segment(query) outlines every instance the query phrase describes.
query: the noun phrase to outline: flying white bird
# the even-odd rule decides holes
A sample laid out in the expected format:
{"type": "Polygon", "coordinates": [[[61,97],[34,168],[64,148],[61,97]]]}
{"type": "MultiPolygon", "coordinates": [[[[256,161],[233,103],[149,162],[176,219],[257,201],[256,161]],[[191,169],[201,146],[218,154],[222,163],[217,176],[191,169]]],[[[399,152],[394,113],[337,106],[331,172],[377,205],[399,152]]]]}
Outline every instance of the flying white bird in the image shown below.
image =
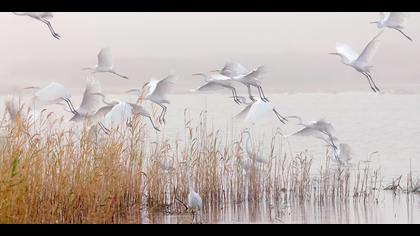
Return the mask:
{"type": "Polygon", "coordinates": [[[333,53],[329,53],[332,55],[336,55],[342,58],[341,59],[342,63],[353,68],[364,75],[367,79],[371,88],[375,92],[380,92],[380,89],[376,85],[372,78],[369,70],[373,67],[368,64],[374,55],[378,46],[379,40],[378,41],[379,36],[384,32],[382,31],[378,34],[370,41],[361,54],[359,54],[352,49],[349,45],[341,43],[337,43],[336,48],[337,52],[333,53]]]}
{"type": "Polygon", "coordinates": [[[112,131],[107,127],[112,127],[121,126],[127,124],[128,120],[135,116],[143,116],[149,119],[151,123],[155,130],[160,131],[156,126],[153,121],[152,117],[148,111],[141,106],[137,104],[124,102],[119,100],[115,99],[109,102],[105,100],[105,95],[101,93],[94,93],[93,95],[102,97],[102,102],[107,105],[100,108],[91,118],[98,122],[98,123],[105,133],[109,134],[112,131]]]}
{"type": "Polygon", "coordinates": [[[179,78],[175,75],[170,75],[160,80],[152,79],[152,80],[144,84],[142,88],[145,92],[146,95],[143,97],[141,97],[141,91],[138,89],[132,89],[127,91],[127,93],[133,92],[137,93],[140,99],[148,100],[158,105],[163,109],[159,117],[159,123],[166,123],[165,117],[167,109],[167,106],[164,104],[171,104],[167,96],[173,90],[175,83],[179,78]]]}
{"type": "Polygon", "coordinates": [[[386,13],[384,12],[380,12],[380,20],[378,21],[371,22],[371,24],[377,24],[378,29],[387,28],[393,29],[398,31],[408,39],[411,41],[413,39],[403,32],[404,27],[403,24],[405,20],[408,16],[408,13],[402,12],[390,12],[386,13]]]}
{"type": "Polygon", "coordinates": [[[341,143],[340,145],[339,143],[338,149],[334,149],[334,155],[335,161],[336,161],[341,165],[346,165],[352,159],[351,156],[351,147],[347,144],[341,143]]]}
{"type": "Polygon", "coordinates": [[[66,102],[70,110],[73,114],[78,114],[73,105],[70,99],[71,95],[70,91],[61,84],[60,83],[52,82],[47,86],[41,89],[42,88],[36,87],[28,87],[24,89],[34,89],[38,91],[34,94],[35,101],[34,99],[34,102],[39,102],[44,105],[57,104],[58,104],[62,105],[62,101],[66,102]]]}
{"type": "Polygon", "coordinates": [[[88,78],[87,83],[81,104],[77,110],[76,109],[77,113],[69,120],[76,122],[84,120],[85,118],[89,118],[93,116],[100,109],[103,102],[100,96],[94,94],[102,93],[102,89],[100,84],[98,80],[94,78],[88,78]]]}
{"type": "Polygon", "coordinates": [[[40,21],[47,25],[53,37],[57,38],[55,39],[60,39],[61,36],[55,32],[49,20],[47,19],[53,18],[53,13],[51,12],[13,12],[13,14],[20,16],[27,16],[40,21]]]}
{"type": "Polygon", "coordinates": [[[314,137],[322,140],[335,149],[338,149],[335,143],[338,139],[332,134],[336,131],[335,130],[332,124],[322,119],[315,121],[308,122],[307,124],[304,124],[302,120],[299,116],[289,116],[286,118],[295,118],[299,120],[298,126],[299,125],[304,127],[298,131],[284,137],[297,136],[312,136],[314,137]]]}
{"type": "Polygon", "coordinates": [[[110,73],[118,76],[124,79],[128,79],[128,77],[117,73],[114,69],[114,64],[113,66],[111,50],[110,48],[103,48],[99,53],[97,57],[98,57],[98,61],[96,66],[92,67],[83,68],[83,70],[88,70],[92,71],[92,73],[102,72],[107,73],[105,72],[110,73]]]}
{"type": "Polygon", "coordinates": [[[218,73],[217,74],[197,73],[192,75],[194,76],[199,76],[203,77],[206,83],[202,86],[196,89],[190,91],[195,92],[212,92],[217,91],[223,89],[228,89],[232,91],[234,101],[238,104],[240,104],[241,103],[238,97],[235,87],[233,86],[233,82],[234,82],[231,78],[218,73]]]}
{"type": "Polygon", "coordinates": [[[227,62],[224,67],[220,70],[216,70],[213,72],[217,72],[225,76],[232,78],[232,79],[241,83],[247,87],[248,91],[249,97],[253,102],[257,100],[252,96],[251,87],[252,86],[257,88],[261,99],[266,102],[270,101],[266,97],[261,86],[261,80],[258,79],[263,75],[265,71],[265,67],[261,66],[253,70],[249,70],[242,65],[238,63],[234,62],[227,62]]]}
{"type": "Polygon", "coordinates": [[[250,122],[254,123],[258,121],[268,113],[266,112],[273,111],[279,120],[281,122],[285,125],[288,120],[284,117],[279,114],[279,113],[270,102],[262,101],[262,99],[257,99],[256,101],[252,103],[247,105],[241,112],[234,117],[234,119],[246,122],[250,122]]]}

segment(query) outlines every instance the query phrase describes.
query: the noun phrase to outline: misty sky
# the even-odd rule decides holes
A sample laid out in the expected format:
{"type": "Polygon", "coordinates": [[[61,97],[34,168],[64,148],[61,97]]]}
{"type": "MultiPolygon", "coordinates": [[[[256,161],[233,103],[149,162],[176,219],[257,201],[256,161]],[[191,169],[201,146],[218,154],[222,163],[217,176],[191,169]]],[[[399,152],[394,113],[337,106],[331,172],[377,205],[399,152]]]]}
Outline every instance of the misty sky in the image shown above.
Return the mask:
{"type": "MultiPolygon", "coordinates": [[[[180,76],[177,91],[182,92],[200,85],[200,80],[191,78],[192,73],[218,69],[228,60],[238,61],[249,67],[268,66],[263,85],[268,92],[305,92],[358,90],[369,91],[369,87],[365,78],[351,68],[343,66],[339,59],[327,54],[335,50],[336,42],[349,43],[358,53],[380,31],[370,22],[378,19],[379,13],[67,13],[57,12],[52,20],[53,27],[62,36],[62,40],[57,40],[52,37],[44,24],[29,18],[2,12],[0,16],[0,30],[2,34],[0,46],[0,92],[7,92],[15,88],[33,85],[43,86],[52,81],[60,82],[75,90],[84,86],[87,73],[80,68],[95,65],[97,54],[102,47],[112,48],[116,72],[130,76],[130,81],[123,81],[107,74],[97,74],[97,78],[101,79],[105,91],[122,91],[134,87],[139,87],[152,77],[160,78],[172,72],[180,76]]],[[[420,28],[416,25],[420,20],[420,13],[412,13],[406,23],[405,32],[413,38],[415,42],[410,42],[396,31],[388,30],[381,36],[381,45],[372,63],[374,67],[372,73],[379,87],[385,90],[412,89],[420,88],[420,28]]]]}

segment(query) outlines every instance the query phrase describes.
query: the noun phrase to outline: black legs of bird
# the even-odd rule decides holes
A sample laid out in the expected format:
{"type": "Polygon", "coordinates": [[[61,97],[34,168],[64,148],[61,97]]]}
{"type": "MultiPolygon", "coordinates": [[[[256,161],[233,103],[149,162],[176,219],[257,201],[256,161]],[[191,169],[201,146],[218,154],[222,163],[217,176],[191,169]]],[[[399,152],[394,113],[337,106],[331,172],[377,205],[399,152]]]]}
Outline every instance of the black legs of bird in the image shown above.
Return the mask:
{"type": "Polygon", "coordinates": [[[260,97],[264,102],[269,102],[269,101],[266,97],[261,86],[257,85],[259,86],[256,86],[258,90],[260,97]]]}
{"type": "Polygon", "coordinates": [[[413,41],[411,37],[410,37],[406,34],[400,29],[395,27],[390,27],[393,29],[397,30],[398,31],[405,36],[408,40],[413,41]]]}
{"type": "Polygon", "coordinates": [[[98,123],[100,127],[104,132],[105,134],[110,135],[111,131],[107,128],[104,126],[102,122],[98,122],[98,123]]]}
{"type": "Polygon", "coordinates": [[[78,113],[74,107],[71,101],[69,100],[71,99],[66,98],[62,98],[62,100],[64,100],[68,106],[71,112],[75,115],[79,114],[78,113]]]}
{"type": "Polygon", "coordinates": [[[241,104],[240,98],[239,100],[235,87],[234,89],[233,87],[231,88],[232,92],[234,101],[238,104],[241,104]]]}
{"type": "Polygon", "coordinates": [[[114,71],[109,71],[109,72],[118,76],[121,78],[126,79],[128,79],[128,77],[117,73],[114,71]]]}
{"type": "Polygon", "coordinates": [[[162,104],[158,104],[162,109],[162,111],[159,117],[159,123],[162,124],[162,123],[166,124],[165,116],[166,114],[167,108],[166,106],[162,104]]]}
{"type": "Polygon", "coordinates": [[[287,120],[288,122],[287,118],[284,117],[278,113],[276,109],[273,109],[273,111],[276,115],[280,121],[281,122],[284,124],[286,124],[287,120]]]}
{"type": "Polygon", "coordinates": [[[380,90],[376,85],[371,76],[368,72],[361,72],[367,79],[371,88],[374,92],[380,92],[380,90]]]}
{"type": "Polygon", "coordinates": [[[248,90],[249,97],[252,102],[255,102],[256,100],[252,95],[251,86],[249,85],[247,86],[248,90]]]}
{"type": "Polygon", "coordinates": [[[51,23],[47,20],[43,18],[40,18],[39,20],[47,25],[53,37],[57,38],[55,39],[60,39],[61,37],[60,35],[56,33],[51,25],[51,23]]]}

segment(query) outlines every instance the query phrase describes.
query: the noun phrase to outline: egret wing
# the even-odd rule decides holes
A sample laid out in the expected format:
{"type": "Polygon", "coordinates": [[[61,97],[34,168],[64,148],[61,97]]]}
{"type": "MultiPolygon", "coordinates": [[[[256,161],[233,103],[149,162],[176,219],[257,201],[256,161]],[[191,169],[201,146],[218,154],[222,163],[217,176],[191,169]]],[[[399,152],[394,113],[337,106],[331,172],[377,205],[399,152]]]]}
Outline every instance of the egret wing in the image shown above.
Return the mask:
{"type": "Polygon", "coordinates": [[[112,58],[111,49],[109,48],[102,48],[98,55],[98,67],[112,68],[113,67],[112,58]]]}
{"type": "Polygon", "coordinates": [[[357,59],[357,63],[363,66],[367,66],[374,55],[379,45],[379,36],[384,32],[382,31],[381,31],[371,40],[360,55],[357,59]]]}
{"type": "Polygon", "coordinates": [[[395,27],[402,27],[402,25],[407,17],[409,16],[409,14],[405,12],[390,12],[387,18],[386,19],[386,23],[388,26],[395,27]]]}
{"type": "Polygon", "coordinates": [[[234,117],[235,121],[236,120],[244,121],[247,117],[251,108],[254,104],[255,103],[250,103],[252,104],[247,105],[241,112],[234,117]]]}
{"type": "Polygon", "coordinates": [[[343,56],[348,60],[352,62],[353,61],[357,60],[357,59],[359,56],[359,54],[351,47],[347,44],[341,43],[337,43],[336,45],[336,49],[337,53],[341,54],[343,56]]]}
{"type": "Polygon", "coordinates": [[[91,79],[87,79],[87,83],[85,91],[83,97],[82,102],[78,110],[79,113],[84,114],[91,114],[97,111],[99,107],[102,103],[102,100],[100,96],[95,95],[93,94],[102,93],[102,89],[100,84],[99,81],[93,78],[89,78],[91,79]]]}
{"type": "Polygon", "coordinates": [[[151,90],[154,97],[159,98],[159,100],[166,100],[167,94],[171,93],[174,87],[175,83],[178,78],[178,77],[174,75],[170,75],[165,78],[157,82],[155,87],[154,90],[151,90]]]}
{"type": "Polygon", "coordinates": [[[224,89],[224,87],[217,83],[213,82],[209,82],[204,85],[196,89],[192,90],[194,92],[210,92],[217,91],[223,89],[224,89]]]}
{"type": "Polygon", "coordinates": [[[251,72],[241,64],[236,62],[227,62],[223,68],[221,72],[221,74],[222,74],[229,77],[234,77],[248,74],[251,72]]]}
{"type": "Polygon", "coordinates": [[[54,82],[53,82],[49,84],[49,85],[35,93],[35,95],[39,100],[44,101],[52,101],[63,98],[70,99],[71,95],[70,91],[67,89],[61,84],[54,82]]]}

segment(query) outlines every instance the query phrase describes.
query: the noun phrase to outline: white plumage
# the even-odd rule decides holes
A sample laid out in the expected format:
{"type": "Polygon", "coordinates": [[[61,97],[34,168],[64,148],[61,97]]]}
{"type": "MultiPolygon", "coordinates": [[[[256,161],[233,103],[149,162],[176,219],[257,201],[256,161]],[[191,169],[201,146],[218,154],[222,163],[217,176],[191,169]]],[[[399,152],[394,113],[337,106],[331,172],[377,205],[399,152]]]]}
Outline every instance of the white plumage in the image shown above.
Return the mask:
{"type": "Polygon", "coordinates": [[[128,79],[128,77],[120,74],[115,71],[114,68],[112,57],[111,49],[109,48],[102,48],[98,54],[97,59],[97,64],[93,67],[84,68],[84,70],[89,70],[93,72],[91,73],[96,73],[100,72],[105,73],[110,73],[119,76],[119,77],[124,79],[128,79]]]}
{"type": "Polygon", "coordinates": [[[55,32],[49,20],[47,19],[53,18],[53,13],[51,12],[12,12],[16,15],[23,16],[27,16],[40,21],[47,25],[51,33],[54,38],[59,39],[61,38],[61,36],[55,32]]]}

